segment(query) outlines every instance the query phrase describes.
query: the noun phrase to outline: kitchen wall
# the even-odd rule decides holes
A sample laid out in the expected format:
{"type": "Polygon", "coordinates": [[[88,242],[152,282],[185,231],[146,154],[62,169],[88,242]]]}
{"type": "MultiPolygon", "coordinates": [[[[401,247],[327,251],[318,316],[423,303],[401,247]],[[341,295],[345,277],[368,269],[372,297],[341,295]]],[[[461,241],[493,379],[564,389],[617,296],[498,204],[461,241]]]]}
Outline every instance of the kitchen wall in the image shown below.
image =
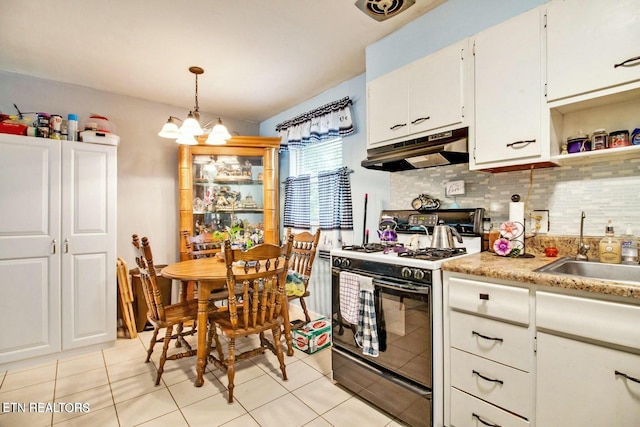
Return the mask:
{"type": "MultiPolygon", "coordinates": [[[[0,112],[15,114],[14,103],[23,111],[44,111],[65,116],[69,113],[78,114],[80,120],[96,113],[109,118],[117,127],[117,133],[121,138],[118,150],[118,174],[117,255],[125,259],[131,268],[135,265],[130,236],[134,233],[149,236],[157,265],[179,261],[177,181],[178,145],[172,140],[160,138],[157,134],[170,115],[185,117],[191,106],[174,106],[53,81],[0,71],[0,112]]],[[[242,135],[258,135],[258,124],[221,117],[231,133],[236,132],[242,135]]],[[[202,121],[206,122],[218,116],[202,113],[202,121]]]]}

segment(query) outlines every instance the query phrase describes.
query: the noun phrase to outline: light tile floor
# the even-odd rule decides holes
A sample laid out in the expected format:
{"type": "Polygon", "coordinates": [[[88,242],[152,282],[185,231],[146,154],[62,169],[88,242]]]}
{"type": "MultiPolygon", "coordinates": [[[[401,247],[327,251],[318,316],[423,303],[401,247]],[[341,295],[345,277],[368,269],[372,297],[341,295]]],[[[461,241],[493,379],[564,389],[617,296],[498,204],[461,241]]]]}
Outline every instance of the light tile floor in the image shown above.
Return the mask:
{"type": "Polygon", "coordinates": [[[210,364],[206,368],[204,387],[195,388],[195,358],[167,361],[160,385],[154,385],[161,344],[156,344],[151,363],[144,363],[151,332],[142,332],[137,339],[119,338],[113,348],[22,370],[0,372],[0,427],[89,426],[143,426],[147,427],[212,426],[316,427],[331,426],[403,426],[399,422],[332,383],[329,348],[310,356],[296,350],[294,356],[286,358],[288,381],[282,381],[276,357],[268,351],[263,355],[238,363],[235,381],[234,404],[227,404],[227,376],[210,364]],[[272,403],[279,403],[275,410],[272,403]]]}

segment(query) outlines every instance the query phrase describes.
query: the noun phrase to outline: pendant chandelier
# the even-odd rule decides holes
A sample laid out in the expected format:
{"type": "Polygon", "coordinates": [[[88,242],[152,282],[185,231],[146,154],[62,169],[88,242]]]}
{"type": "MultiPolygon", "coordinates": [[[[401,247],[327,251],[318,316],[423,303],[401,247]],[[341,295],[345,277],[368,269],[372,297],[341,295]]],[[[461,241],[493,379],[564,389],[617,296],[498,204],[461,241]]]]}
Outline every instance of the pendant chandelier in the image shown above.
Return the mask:
{"type": "Polygon", "coordinates": [[[191,145],[198,145],[196,137],[208,133],[206,144],[215,145],[221,145],[226,144],[226,140],[232,138],[226,127],[222,124],[222,120],[218,118],[202,126],[199,123],[200,118],[198,102],[198,75],[203,74],[205,69],[195,66],[191,66],[188,70],[195,75],[195,106],[184,121],[174,116],[170,116],[158,135],[165,138],[175,139],[178,144],[191,145]],[[183,124],[179,127],[177,122],[181,122],[183,124]],[[208,127],[215,123],[212,128],[208,127]]]}

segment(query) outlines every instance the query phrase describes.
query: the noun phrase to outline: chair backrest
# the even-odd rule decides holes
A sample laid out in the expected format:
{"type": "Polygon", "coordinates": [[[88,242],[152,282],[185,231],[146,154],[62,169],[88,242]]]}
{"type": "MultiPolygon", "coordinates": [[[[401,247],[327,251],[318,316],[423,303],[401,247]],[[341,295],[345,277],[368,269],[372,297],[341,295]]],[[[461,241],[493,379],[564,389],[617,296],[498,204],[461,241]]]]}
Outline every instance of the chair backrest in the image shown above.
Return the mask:
{"type": "Polygon", "coordinates": [[[227,270],[228,306],[228,311],[230,323],[233,329],[249,329],[265,325],[271,324],[281,315],[283,303],[288,303],[285,292],[285,283],[291,251],[293,237],[291,236],[283,246],[266,243],[255,246],[245,251],[231,248],[231,243],[228,239],[224,243],[225,262],[227,270]],[[236,296],[239,286],[242,290],[242,294],[236,296]]]}
{"type": "Polygon", "coordinates": [[[190,259],[194,259],[210,257],[214,257],[216,253],[220,252],[220,244],[208,241],[199,242],[194,240],[190,234],[188,230],[183,230],[181,233],[185,242],[187,253],[190,259]]]}
{"type": "MultiPolygon", "coordinates": [[[[292,251],[289,266],[289,268],[294,271],[301,274],[304,278],[305,290],[308,285],[308,280],[311,274],[313,265],[320,236],[320,231],[319,229],[313,234],[305,231],[293,235],[292,251]]],[[[287,228],[287,239],[292,233],[291,228],[287,228]]]]}
{"type": "Polygon", "coordinates": [[[149,310],[148,315],[152,320],[159,321],[164,321],[165,317],[164,306],[160,289],[157,283],[156,271],[153,260],[152,252],[147,237],[142,237],[142,240],[139,239],[137,234],[132,234],[132,244],[137,249],[136,260],[140,275],[141,282],[143,289],[146,302],[149,310]]]}

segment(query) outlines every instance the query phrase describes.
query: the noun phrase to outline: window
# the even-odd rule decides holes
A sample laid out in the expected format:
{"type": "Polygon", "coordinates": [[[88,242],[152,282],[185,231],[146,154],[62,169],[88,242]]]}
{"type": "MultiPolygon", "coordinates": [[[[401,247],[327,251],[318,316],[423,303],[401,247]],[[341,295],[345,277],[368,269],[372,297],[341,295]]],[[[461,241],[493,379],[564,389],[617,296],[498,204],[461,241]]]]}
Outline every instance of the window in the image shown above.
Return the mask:
{"type": "Polygon", "coordinates": [[[342,155],[342,139],[338,138],[329,141],[307,144],[303,147],[294,149],[290,149],[290,176],[297,176],[308,173],[311,177],[310,202],[310,220],[313,225],[318,225],[319,221],[319,215],[318,208],[319,204],[318,195],[318,172],[332,170],[339,168],[343,166],[342,155]]]}

